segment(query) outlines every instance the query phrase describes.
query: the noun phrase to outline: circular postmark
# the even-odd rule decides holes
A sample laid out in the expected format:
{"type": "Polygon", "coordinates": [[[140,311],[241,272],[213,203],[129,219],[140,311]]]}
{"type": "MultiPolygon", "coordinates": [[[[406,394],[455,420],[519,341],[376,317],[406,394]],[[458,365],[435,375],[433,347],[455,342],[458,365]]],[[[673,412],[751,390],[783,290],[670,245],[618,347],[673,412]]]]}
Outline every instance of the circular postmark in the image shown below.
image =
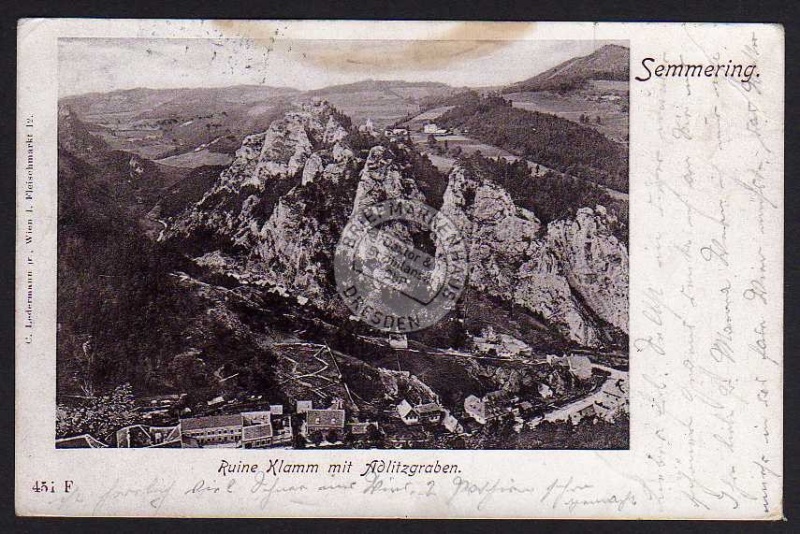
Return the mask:
{"type": "Polygon", "coordinates": [[[466,242],[457,226],[439,211],[419,201],[403,199],[394,199],[368,206],[353,215],[344,229],[335,253],[334,264],[337,291],[354,316],[376,329],[392,333],[404,333],[424,329],[434,324],[452,310],[466,285],[468,270],[466,242]]]}

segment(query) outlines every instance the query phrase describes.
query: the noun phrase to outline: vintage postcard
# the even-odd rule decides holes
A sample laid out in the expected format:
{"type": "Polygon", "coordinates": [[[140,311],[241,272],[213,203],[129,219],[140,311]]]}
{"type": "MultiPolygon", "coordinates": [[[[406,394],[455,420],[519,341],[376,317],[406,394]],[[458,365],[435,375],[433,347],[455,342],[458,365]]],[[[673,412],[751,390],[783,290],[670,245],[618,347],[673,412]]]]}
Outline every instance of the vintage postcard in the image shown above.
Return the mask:
{"type": "Polygon", "coordinates": [[[133,20],[30,19],[19,22],[16,329],[16,510],[19,515],[175,517],[677,518],[778,520],[783,517],[782,369],[784,33],[778,25],[553,23],[133,20]]]}

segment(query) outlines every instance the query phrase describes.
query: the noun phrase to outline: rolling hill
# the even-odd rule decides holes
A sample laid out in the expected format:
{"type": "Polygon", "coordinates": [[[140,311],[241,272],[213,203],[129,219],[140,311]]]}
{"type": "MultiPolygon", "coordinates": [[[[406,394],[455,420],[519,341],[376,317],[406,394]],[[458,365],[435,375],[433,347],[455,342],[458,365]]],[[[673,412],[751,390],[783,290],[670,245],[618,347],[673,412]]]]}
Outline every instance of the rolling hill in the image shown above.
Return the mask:
{"type": "Polygon", "coordinates": [[[580,88],[589,80],[627,81],[629,77],[629,68],[630,52],[628,48],[617,45],[605,45],[589,55],[571,59],[533,77],[503,88],[502,93],[513,93],[531,91],[562,91],[580,88]]]}
{"type": "Polygon", "coordinates": [[[376,127],[382,128],[406,117],[417,115],[424,108],[424,103],[431,99],[447,97],[465,91],[442,83],[430,82],[411,82],[395,80],[366,80],[361,82],[332,86],[304,93],[308,97],[325,99],[349,116],[357,123],[362,123],[367,119],[371,119],[376,127]]]}

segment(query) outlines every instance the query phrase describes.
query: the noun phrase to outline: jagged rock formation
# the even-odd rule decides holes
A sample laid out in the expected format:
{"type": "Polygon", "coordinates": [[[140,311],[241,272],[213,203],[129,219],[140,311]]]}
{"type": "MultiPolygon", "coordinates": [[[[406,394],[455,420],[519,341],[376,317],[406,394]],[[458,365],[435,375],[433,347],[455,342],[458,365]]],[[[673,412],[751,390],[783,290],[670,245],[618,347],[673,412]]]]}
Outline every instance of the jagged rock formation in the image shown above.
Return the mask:
{"type": "Polygon", "coordinates": [[[586,346],[597,346],[608,340],[594,315],[627,333],[627,272],[628,264],[627,249],[611,233],[609,216],[603,207],[579,209],[575,219],[553,221],[545,230],[533,213],[515,205],[507,192],[475,169],[458,165],[451,172],[441,211],[460,227],[470,242],[470,283],[475,289],[493,294],[514,302],[538,314],[561,330],[571,340],[586,346]]]}
{"type": "MultiPolygon", "coordinates": [[[[267,131],[246,137],[233,162],[198,204],[173,221],[167,234],[170,238],[204,240],[200,263],[248,283],[277,289],[280,294],[309,299],[312,305],[328,311],[341,308],[333,278],[332,259],[338,239],[349,217],[371,204],[398,198],[426,201],[405,156],[406,147],[375,142],[365,158],[347,144],[351,123],[325,102],[305,106],[274,122],[267,131]]],[[[580,208],[574,218],[555,220],[545,227],[532,211],[519,207],[505,189],[466,162],[455,166],[448,176],[441,211],[461,229],[469,243],[469,287],[526,309],[576,344],[594,347],[610,342],[609,328],[627,333],[628,248],[610,232],[615,222],[602,206],[580,208]]],[[[399,239],[414,241],[418,230],[395,224],[390,231],[399,239]]],[[[443,243],[434,243],[437,260],[445,253],[443,243]]]]}
{"type": "Polygon", "coordinates": [[[628,332],[628,301],[629,261],[627,247],[612,234],[610,229],[617,221],[602,205],[594,208],[580,208],[574,219],[555,221],[549,225],[546,238],[549,245],[561,260],[567,280],[572,288],[580,294],[585,303],[597,316],[626,333],[628,332]]]}
{"type": "Polygon", "coordinates": [[[280,198],[297,185],[309,185],[318,175],[326,173],[335,180],[344,172],[344,167],[353,154],[342,142],[348,132],[335,115],[335,110],[325,103],[306,104],[271,124],[267,131],[246,137],[237,151],[233,161],[199,203],[185,215],[177,218],[170,234],[191,234],[204,227],[215,235],[227,238],[235,245],[249,247],[260,243],[262,230],[280,198]],[[324,158],[341,167],[326,169],[323,165],[324,158]]]}

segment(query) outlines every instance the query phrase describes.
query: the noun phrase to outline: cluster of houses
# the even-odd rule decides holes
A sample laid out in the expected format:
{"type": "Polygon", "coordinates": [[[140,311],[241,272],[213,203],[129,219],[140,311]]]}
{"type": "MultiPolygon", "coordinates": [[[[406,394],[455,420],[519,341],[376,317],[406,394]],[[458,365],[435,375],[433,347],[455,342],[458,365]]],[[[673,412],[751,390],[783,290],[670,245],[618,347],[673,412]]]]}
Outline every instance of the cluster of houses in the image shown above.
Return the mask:
{"type": "MultiPolygon", "coordinates": [[[[109,445],[87,434],[55,440],[57,448],[105,448],[111,446],[119,448],[252,448],[291,447],[294,441],[292,415],[284,413],[283,405],[275,404],[264,410],[243,412],[235,414],[223,414],[181,418],[176,426],[160,426],[145,424],[134,424],[118,430],[109,440],[113,444],[109,445]]],[[[341,437],[348,432],[356,436],[368,434],[370,425],[378,428],[378,422],[348,422],[342,401],[337,399],[331,406],[324,408],[314,408],[312,401],[304,400],[297,401],[296,414],[302,420],[299,433],[306,438],[317,432],[328,435],[332,432],[341,437]]]]}
{"type": "MultiPolygon", "coordinates": [[[[454,134],[458,135],[467,133],[467,129],[450,129],[442,128],[434,122],[425,122],[422,127],[421,132],[427,135],[442,136],[454,134]]],[[[396,142],[403,142],[408,140],[410,136],[410,130],[406,127],[394,126],[383,129],[383,135],[391,141],[396,142]]],[[[377,135],[377,132],[371,120],[367,119],[364,125],[359,126],[359,130],[366,133],[377,135]]]]}
{"type": "MultiPolygon", "coordinates": [[[[543,421],[556,422],[567,422],[576,425],[585,418],[612,422],[624,406],[627,394],[624,378],[613,378],[604,382],[602,386],[591,395],[559,408],[551,409],[545,413],[546,403],[554,397],[554,390],[547,384],[543,382],[536,386],[540,402],[525,400],[504,390],[491,391],[481,396],[469,395],[463,401],[464,422],[460,421],[437,402],[430,402],[413,405],[404,399],[396,408],[397,415],[407,427],[441,425],[453,433],[472,433],[476,423],[481,426],[500,420],[510,421],[514,431],[521,432],[524,427],[534,428],[543,421]]],[[[546,358],[551,365],[566,367],[577,380],[584,382],[593,379],[593,365],[586,355],[567,355],[560,357],[552,355],[546,358]]],[[[408,438],[401,436],[398,440],[409,442],[408,438]]]]}
{"type": "MultiPolygon", "coordinates": [[[[283,404],[272,404],[262,409],[231,414],[222,414],[191,417],[189,409],[177,410],[185,396],[177,395],[148,399],[144,404],[143,423],[127,426],[108,438],[109,445],[88,434],[60,439],[56,441],[57,448],[103,448],[111,446],[122,448],[251,448],[290,447],[295,445],[295,432],[304,438],[306,443],[334,444],[349,434],[355,437],[370,435],[372,430],[384,434],[388,446],[411,447],[427,444],[432,430],[441,427],[453,434],[469,434],[494,421],[513,421],[513,429],[519,433],[524,427],[535,428],[541,421],[578,423],[585,418],[610,421],[627,408],[627,373],[604,368],[609,374],[601,385],[593,388],[591,394],[556,408],[547,401],[555,396],[551,386],[543,382],[537,386],[538,399],[532,402],[502,390],[491,391],[480,396],[470,395],[463,400],[463,422],[442,405],[438,399],[411,404],[406,398],[392,407],[380,428],[377,421],[349,421],[341,398],[324,407],[317,406],[310,400],[298,400],[293,414],[284,413],[283,404]],[[153,416],[171,411],[182,415],[176,425],[162,424],[153,416]]],[[[593,378],[593,365],[588,357],[581,355],[551,356],[545,357],[550,365],[565,367],[578,380],[585,383],[593,378]]],[[[208,402],[208,407],[218,412],[220,408],[230,409],[221,397],[208,402]]],[[[406,346],[407,338],[389,340],[406,346]]]]}
{"type": "Polygon", "coordinates": [[[151,426],[139,424],[128,426],[117,431],[115,435],[115,446],[121,448],[260,448],[291,444],[293,435],[290,416],[283,414],[283,405],[270,405],[267,410],[184,418],[180,419],[178,424],[173,426],[151,426]]]}
{"type": "Polygon", "coordinates": [[[433,429],[439,426],[454,434],[472,434],[482,426],[497,420],[513,418],[520,423],[517,430],[521,430],[522,416],[533,414],[534,406],[531,402],[521,400],[517,397],[509,395],[506,391],[498,390],[486,394],[481,397],[470,395],[466,397],[463,404],[465,420],[461,421],[447,409],[440,405],[438,401],[413,404],[404,399],[396,407],[396,415],[409,431],[397,430],[387,437],[388,442],[397,446],[412,446],[422,444],[424,437],[419,431],[415,433],[415,429],[433,429]]]}
{"type": "Polygon", "coordinates": [[[346,420],[346,414],[342,400],[336,398],[328,408],[314,408],[312,401],[308,400],[297,401],[296,413],[303,416],[300,434],[305,437],[309,437],[318,432],[324,434],[332,432],[336,435],[341,436],[347,433],[357,436],[366,435],[372,425],[376,430],[380,427],[377,421],[355,422],[346,420]]]}

